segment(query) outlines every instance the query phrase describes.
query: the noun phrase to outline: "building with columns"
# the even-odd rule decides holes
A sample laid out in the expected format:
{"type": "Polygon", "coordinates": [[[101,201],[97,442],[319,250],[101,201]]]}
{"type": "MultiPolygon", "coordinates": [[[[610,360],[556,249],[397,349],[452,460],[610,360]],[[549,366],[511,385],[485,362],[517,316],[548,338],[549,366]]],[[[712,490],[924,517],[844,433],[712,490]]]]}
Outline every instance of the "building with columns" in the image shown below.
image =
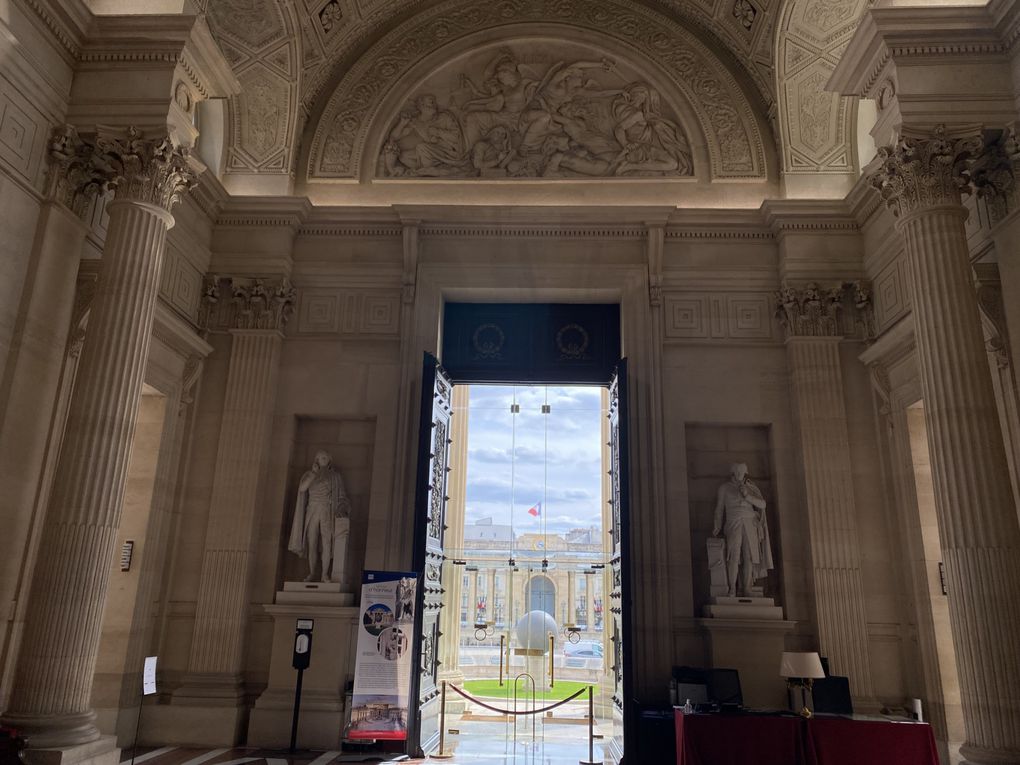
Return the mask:
{"type": "MultiPolygon", "coordinates": [[[[463,468],[464,454],[419,453],[423,352],[448,360],[443,311],[455,303],[618,306],[616,340],[628,373],[613,412],[626,412],[626,439],[607,432],[614,580],[610,597],[618,687],[643,704],[664,704],[672,665],[738,666],[749,705],[784,706],[781,650],[819,651],[849,683],[859,711],[898,710],[921,698],[945,762],[1020,763],[1020,394],[1020,219],[1015,181],[1020,100],[1020,7],[1012,0],[699,0],[7,0],[0,10],[0,722],[30,736],[29,762],[115,764],[136,728],[145,744],[282,746],[289,728],[293,618],[314,614],[318,640],[303,707],[309,743],[335,749],[344,724],[363,569],[407,571],[423,556],[424,608],[441,626],[414,637],[418,693],[407,719],[433,705],[448,614],[434,615],[442,578],[442,474],[463,468]],[[778,611],[765,618],[712,613],[707,551],[718,487],[741,462],[764,497],[775,566],[761,583],[778,611]],[[320,449],[329,451],[350,499],[350,532],[338,589],[311,595],[295,589],[308,564],[286,550],[300,480],[320,449]],[[139,700],[142,657],[158,656],[158,694],[139,700]]],[[[459,336],[493,382],[523,379],[510,329],[488,320],[459,336]]],[[[557,379],[593,382],[580,371],[598,340],[579,319],[543,334],[557,379]]]]}

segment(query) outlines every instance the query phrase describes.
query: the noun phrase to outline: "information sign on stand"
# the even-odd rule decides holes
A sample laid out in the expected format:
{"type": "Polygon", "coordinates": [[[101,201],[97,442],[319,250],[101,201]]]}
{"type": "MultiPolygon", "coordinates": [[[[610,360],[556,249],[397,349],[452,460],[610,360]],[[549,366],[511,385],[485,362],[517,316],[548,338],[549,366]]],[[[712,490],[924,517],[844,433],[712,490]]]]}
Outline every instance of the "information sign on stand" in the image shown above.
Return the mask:
{"type": "Polygon", "coordinates": [[[312,642],[312,633],[315,621],[311,619],[297,619],[296,623],[292,667],[298,671],[297,675],[289,752],[294,753],[296,749],[296,744],[302,688],[304,670],[310,666],[312,642]]]}

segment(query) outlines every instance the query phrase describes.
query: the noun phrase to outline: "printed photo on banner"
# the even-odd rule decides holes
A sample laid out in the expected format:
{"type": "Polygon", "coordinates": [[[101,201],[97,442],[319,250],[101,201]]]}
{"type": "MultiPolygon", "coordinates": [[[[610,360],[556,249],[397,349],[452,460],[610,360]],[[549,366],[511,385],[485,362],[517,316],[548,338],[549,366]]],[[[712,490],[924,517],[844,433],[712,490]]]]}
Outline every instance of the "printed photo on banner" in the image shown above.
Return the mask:
{"type": "Polygon", "coordinates": [[[406,740],[413,657],[414,612],[418,580],[413,573],[397,572],[365,571],[363,579],[361,597],[362,629],[358,631],[358,636],[351,720],[345,737],[351,739],[406,740]]]}

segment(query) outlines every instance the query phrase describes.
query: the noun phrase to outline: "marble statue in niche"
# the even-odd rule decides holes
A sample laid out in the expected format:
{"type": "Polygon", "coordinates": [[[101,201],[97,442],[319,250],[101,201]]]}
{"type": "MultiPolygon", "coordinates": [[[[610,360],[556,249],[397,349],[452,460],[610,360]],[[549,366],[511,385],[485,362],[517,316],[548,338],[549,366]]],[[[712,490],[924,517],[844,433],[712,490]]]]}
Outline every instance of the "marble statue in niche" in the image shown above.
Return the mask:
{"type": "MultiPolygon", "coordinates": [[[[747,464],[736,463],[731,466],[730,479],[719,486],[714,516],[713,537],[725,536],[724,556],[728,597],[747,597],[753,595],[754,582],[765,578],[774,566],[765,510],[766,504],[762,492],[749,480],[747,464]]],[[[710,545],[710,568],[712,563],[710,545]]]]}
{"type": "Polygon", "coordinates": [[[609,58],[524,64],[510,48],[501,48],[487,64],[478,83],[467,72],[459,74],[459,86],[438,87],[416,95],[391,126],[380,154],[379,173],[384,177],[532,178],[641,177],[691,176],[693,170],[690,146],[683,128],[663,114],[659,91],[643,81],[628,81],[609,58]]]}
{"type": "Polygon", "coordinates": [[[304,581],[314,581],[317,573],[323,582],[343,582],[350,531],[350,503],[340,474],[333,463],[331,455],[325,451],[318,451],[315,456],[312,466],[300,479],[295,510],[288,547],[289,551],[309,560],[309,572],[304,581]]]}

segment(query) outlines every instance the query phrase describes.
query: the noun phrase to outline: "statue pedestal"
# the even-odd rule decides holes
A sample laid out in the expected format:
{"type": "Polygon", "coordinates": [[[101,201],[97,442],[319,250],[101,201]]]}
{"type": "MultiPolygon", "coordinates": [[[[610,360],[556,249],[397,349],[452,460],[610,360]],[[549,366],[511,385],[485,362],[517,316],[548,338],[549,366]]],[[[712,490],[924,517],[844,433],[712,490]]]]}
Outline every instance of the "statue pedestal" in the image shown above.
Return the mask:
{"type": "Polygon", "coordinates": [[[277,605],[323,605],[349,607],[354,605],[354,594],[350,592],[341,592],[341,583],[329,582],[285,582],[283,590],[277,592],[275,600],[277,605]]]}
{"type": "Polygon", "coordinates": [[[704,607],[704,616],[710,618],[770,620],[783,620],[782,608],[775,605],[773,598],[757,597],[739,597],[719,596],[711,598],[710,604],[704,607]]]}
{"type": "Polygon", "coordinates": [[[778,673],[786,636],[794,627],[796,622],[782,619],[782,608],[774,606],[742,606],[723,603],[716,606],[707,606],[706,611],[710,608],[773,608],[779,612],[779,618],[725,618],[718,616],[698,620],[709,639],[711,667],[736,669],[739,673],[744,705],[748,707],[785,709],[787,704],[786,685],[778,673]]]}
{"type": "Polygon", "coordinates": [[[249,746],[274,749],[285,748],[289,744],[297,671],[291,667],[296,621],[300,618],[314,619],[310,667],[305,671],[297,743],[300,748],[339,750],[345,723],[345,690],[354,673],[354,664],[360,609],[352,606],[353,593],[341,593],[339,583],[286,583],[283,591],[277,593],[276,604],[262,606],[274,621],[272,650],[267,687],[256,702],[250,714],[247,742],[249,746]],[[307,585],[319,585],[315,590],[307,585]]]}

